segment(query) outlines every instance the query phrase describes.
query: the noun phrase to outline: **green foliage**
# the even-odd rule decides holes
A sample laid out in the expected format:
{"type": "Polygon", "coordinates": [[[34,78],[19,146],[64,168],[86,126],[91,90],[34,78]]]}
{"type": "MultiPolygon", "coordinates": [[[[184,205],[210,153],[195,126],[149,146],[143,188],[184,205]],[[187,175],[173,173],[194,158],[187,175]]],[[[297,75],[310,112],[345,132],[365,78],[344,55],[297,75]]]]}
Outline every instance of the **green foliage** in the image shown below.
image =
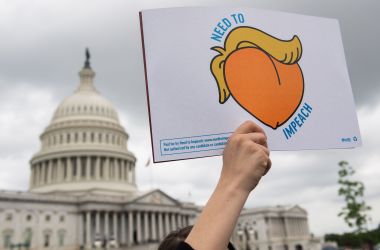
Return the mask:
{"type": "Polygon", "coordinates": [[[365,188],[363,183],[359,181],[352,180],[352,176],[356,173],[352,166],[350,166],[348,162],[342,161],[338,163],[340,167],[338,172],[339,178],[338,182],[340,186],[338,192],[339,196],[343,197],[345,201],[345,205],[342,209],[338,216],[343,218],[346,223],[349,227],[354,228],[355,233],[363,232],[367,230],[367,223],[369,219],[367,212],[372,208],[369,206],[367,206],[364,200],[364,192],[365,188]]]}
{"type": "Polygon", "coordinates": [[[337,242],[338,246],[342,247],[361,248],[364,244],[368,243],[372,243],[374,245],[380,243],[380,224],[379,227],[376,229],[370,231],[359,233],[347,233],[339,235],[340,234],[329,234],[325,235],[325,241],[332,241],[337,242]]]}

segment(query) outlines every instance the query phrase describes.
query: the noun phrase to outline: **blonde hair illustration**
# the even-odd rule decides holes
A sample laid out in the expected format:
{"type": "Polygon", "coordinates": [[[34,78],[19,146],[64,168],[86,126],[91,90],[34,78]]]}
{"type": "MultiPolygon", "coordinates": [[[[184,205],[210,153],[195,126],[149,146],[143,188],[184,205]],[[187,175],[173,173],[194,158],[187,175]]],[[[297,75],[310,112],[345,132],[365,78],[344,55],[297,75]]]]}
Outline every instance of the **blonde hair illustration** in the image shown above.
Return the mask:
{"type": "Polygon", "coordinates": [[[212,59],[210,66],[211,71],[217,83],[219,91],[219,103],[224,104],[230,96],[230,92],[225,79],[224,72],[225,61],[230,54],[239,49],[252,47],[253,48],[259,48],[276,60],[284,64],[294,64],[298,62],[302,55],[302,46],[299,38],[295,34],[291,40],[281,40],[270,35],[258,29],[251,27],[244,26],[233,29],[227,36],[224,43],[224,48],[217,46],[210,48],[220,53],[212,59]]]}

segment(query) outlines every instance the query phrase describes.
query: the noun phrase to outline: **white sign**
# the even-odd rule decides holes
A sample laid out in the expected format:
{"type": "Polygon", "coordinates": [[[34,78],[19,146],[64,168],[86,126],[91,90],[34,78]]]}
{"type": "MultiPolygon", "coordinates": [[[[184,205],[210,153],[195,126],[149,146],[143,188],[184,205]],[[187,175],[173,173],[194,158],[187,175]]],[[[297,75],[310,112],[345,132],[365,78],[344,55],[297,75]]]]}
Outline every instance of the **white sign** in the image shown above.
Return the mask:
{"type": "Polygon", "coordinates": [[[252,120],[264,129],[268,137],[268,142],[270,150],[289,150],[347,148],[361,146],[361,140],[339,27],[338,20],[279,12],[242,8],[202,7],[204,8],[179,8],[148,10],[140,12],[147,90],[154,162],[166,161],[220,155],[231,133],[245,120],[252,120]]]}

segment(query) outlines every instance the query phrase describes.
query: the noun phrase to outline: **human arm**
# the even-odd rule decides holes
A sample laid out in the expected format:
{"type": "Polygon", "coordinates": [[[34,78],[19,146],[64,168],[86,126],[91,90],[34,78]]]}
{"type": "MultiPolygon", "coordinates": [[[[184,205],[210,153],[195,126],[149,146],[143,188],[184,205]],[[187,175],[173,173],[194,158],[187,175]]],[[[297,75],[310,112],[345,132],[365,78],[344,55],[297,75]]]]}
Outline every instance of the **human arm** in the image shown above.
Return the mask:
{"type": "Polygon", "coordinates": [[[185,242],[192,246],[195,250],[217,250],[226,249],[237,220],[250,192],[254,189],[259,182],[262,176],[265,175],[271,166],[265,133],[259,126],[252,122],[247,121],[242,124],[230,137],[223,153],[223,165],[220,177],[216,187],[212,195],[207,203],[185,242]]]}

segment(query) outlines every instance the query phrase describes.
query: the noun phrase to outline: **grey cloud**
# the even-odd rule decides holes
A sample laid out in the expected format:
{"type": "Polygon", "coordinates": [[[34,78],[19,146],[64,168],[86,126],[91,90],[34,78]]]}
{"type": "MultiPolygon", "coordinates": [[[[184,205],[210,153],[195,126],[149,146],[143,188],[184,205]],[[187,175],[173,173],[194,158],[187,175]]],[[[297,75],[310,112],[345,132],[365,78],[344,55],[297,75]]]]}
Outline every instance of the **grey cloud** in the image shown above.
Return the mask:
{"type": "MultiPolygon", "coordinates": [[[[72,1],[0,1],[0,33],[2,37],[0,48],[0,94],[26,84],[36,89],[45,88],[54,99],[45,104],[54,106],[66,96],[73,92],[79,81],[77,73],[83,65],[84,57],[84,47],[89,46],[92,54],[91,63],[97,73],[96,86],[104,96],[113,102],[123,117],[123,123],[130,134],[130,149],[138,156],[138,180],[141,187],[150,188],[150,169],[144,167],[145,161],[150,155],[150,147],[140,35],[138,20],[138,10],[149,8],[178,6],[179,1],[72,1]]],[[[335,18],[339,19],[342,30],[343,41],[354,94],[359,108],[369,110],[368,114],[373,114],[373,105],[378,105],[380,72],[378,72],[380,53],[376,48],[380,42],[378,30],[380,2],[375,0],[369,1],[342,0],[328,1],[297,0],[279,1],[272,0],[244,1],[189,0],[180,2],[181,5],[213,5],[246,6],[335,18]]],[[[302,203],[313,213],[323,206],[329,213],[334,215],[340,201],[336,198],[337,162],[344,159],[361,169],[363,163],[371,155],[376,155],[380,149],[378,144],[379,136],[376,127],[364,124],[364,148],[352,150],[298,152],[294,153],[274,153],[274,165],[272,171],[262,182],[250,199],[247,205],[252,206],[282,203],[302,203]],[[286,166],[286,155],[295,155],[286,166]]],[[[154,174],[155,184],[174,197],[184,200],[188,199],[188,191],[191,190],[193,200],[199,203],[204,203],[210,194],[219,174],[220,158],[210,158],[190,161],[155,165],[154,174]]],[[[24,138],[32,142],[23,143],[10,137],[1,137],[2,142],[7,138],[7,145],[1,143],[0,168],[2,173],[9,166],[13,177],[0,178],[0,188],[27,189],[27,170],[21,177],[17,173],[28,168],[28,161],[33,153],[38,150],[38,135],[47,124],[52,110],[32,102],[24,110],[16,109],[20,116],[35,112],[34,108],[46,113],[46,121],[33,123],[33,128],[24,138]]],[[[31,125],[24,119],[20,119],[17,127],[10,131],[21,131],[31,125]]],[[[371,186],[371,201],[378,201],[379,194],[375,186],[371,186]]],[[[319,232],[325,232],[327,227],[313,222],[313,226],[317,225],[319,232]]],[[[0,107],[9,101],[1,95],[0,107]]],[[[380,219],[378,212],[374,218],[380,219]]],[[[339,226],[339,230],[345,227],[339,226]]]]}
{"type": "MultiPolygon", "coordinates": [[[[89,46],[93,55],[92,64],[97,73],[96,83],[99,90],[122,110],[132,116],[135,122],[141,125],[147,125],[147,115],[142,56],[138,15],[139,9],[178,6],[178,1],[115,1],[108,3],[101,1],[55,1],[54,5],[48,1],[6,1],[0,17],[0,33],[5,35],[0,48],[0,70],[1,88],[25,82],[40,86],[47,86],[61,96],[70,94],[78,83],[77,73],[82,65],[84,47],[89,46]]],[[[380,21],[377,11],[380,7],[380,2],[347,0],[333,1],[303,1],[299,0],[279,1],[270,0],[254,1],[217,1],[183,1],[180,5],[212,5],[247,6],[336,18],[340,20],[347,61],[352,83],[353,90],[358,106],[373,104],[378,95],[380,77],[377,69],[379,64],[380,51],[375,49],[380,42],[377,25],[380,21]]]]}

